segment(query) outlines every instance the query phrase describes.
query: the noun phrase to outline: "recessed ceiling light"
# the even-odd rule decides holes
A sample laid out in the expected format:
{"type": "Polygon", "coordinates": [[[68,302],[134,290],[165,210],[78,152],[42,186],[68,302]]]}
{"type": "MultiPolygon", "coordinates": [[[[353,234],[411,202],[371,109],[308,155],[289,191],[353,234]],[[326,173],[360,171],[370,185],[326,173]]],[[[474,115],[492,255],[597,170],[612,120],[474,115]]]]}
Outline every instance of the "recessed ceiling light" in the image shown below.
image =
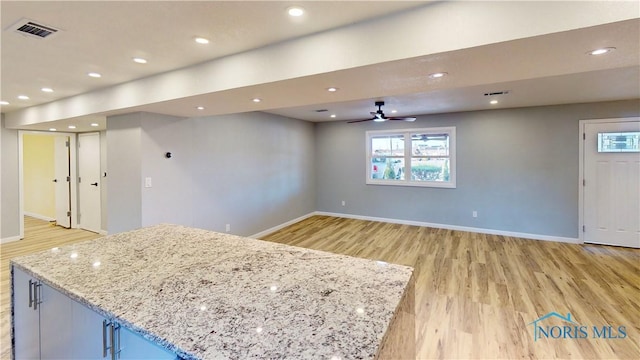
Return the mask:
{"type": "Polygon", "coordinates": [[[256,98],[252,99],[253,102],[258,103],[262,101],[260,98],[256,98]]]}
{"type": "Polygon", "coordinates": [[[202,106],[199,106],[195,108],[198,110],[202,110],[206,109],[202,106]]]}
{"type": "Polygon", "coordinates": [[[143,58],[138,57],[134,57],[133,60],[135,62],[141,64],[146,64],[147,62],[147,60],[143,58]]]}
{"type": "Polygon", "coordinates": [[[10,103],[6,101],[0,101],[0,105],[9,105],[10,103]]]}
{"type": "Polygon", "coordinates": [[[76,129],[76,126],[74,125],[70,125],[69,124],[68,129],[76,129]]]}
{"type": "Polygon", "coordinates": [[[50,129],[48,130],[53,132],[58,130],[55,128],[48,128],[50,129]]]}
{"type": "Polygon", "coordinates": [[[100,73],[94,72],[89,72],[87,75],[90,77],[96,78],[100,78],[102,75],[100,73]]]}
{"type": "Polygon", "coordinates": [[[91,123],[90,126],[94,127],[98,127],[100,125],[97,123],[91,123]]]}
{"type": "Polygon", "coordinates": [[[193,40],[196,40],[194,41],[200,44],[208,44],[209,42],[209,40],[205,38],[201,37],[197,37],[193,40]]]}
{"type": "Polygon", "coordinates": [[[602,55],[610,52],[616,49],[615,47],[608,47],[606,48],[602,48],[593,50],[588,52],[589,55],[602,55]]]}
{"type": "Polygon", "coordinates": [[[490,104],[494,105],[498,103],[498,100],[492,100],[491,99],[490,104]]]}
{"type": "Polygon", "coordinates": [[[28,96],[24,95],[19,95],[17,98],[21,100],[28,100],[29,98],[28,96]]]}
{"type": "Polygon", "coordinates": [[[436,72],[438,73],[433,73],[428,75],[428,77],[433,79],[438,78],[440,78],[445,76],[448,74],[445,72],[436,72]]]}
{"type": "Polygon", "coordinates": [[[397,113],[397,110],[392,110],[391,113],[397,113]]]}
{"type": "Polygon", "coordinates": [[[333,114],[329,116],[332,118],[336,118],[336,114],[333,114]]]}
{"type": "Polygon", "coordinates": [[[297,17],[302,16],[304,13],[304,9],[300,7],[291,7],[287,9],[287,11],[290,16],[297,17]]]}
{"type": "Polygon", "coordinates": [[[53,92],[53,89],[47,87],[43,87],[42,89],[41,87],[41,91],[45,92],[49,92],[49,93],[53,92]]]}
{"type": "Polygon", "coordinates": [[[331,92],[335,92],[339,89],[335,87],[330,87],[326,89],[328,90],[327,91],[331,92]]]}

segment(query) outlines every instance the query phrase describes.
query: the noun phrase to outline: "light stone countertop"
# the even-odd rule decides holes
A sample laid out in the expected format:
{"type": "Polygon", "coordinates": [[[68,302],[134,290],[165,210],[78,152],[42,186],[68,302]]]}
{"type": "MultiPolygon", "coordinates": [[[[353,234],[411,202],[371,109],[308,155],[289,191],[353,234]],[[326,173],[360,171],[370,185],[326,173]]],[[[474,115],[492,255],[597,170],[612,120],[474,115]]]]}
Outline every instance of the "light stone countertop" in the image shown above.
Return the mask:
{"type": "Polygon", "coordinates": [[[374,358],[413,272],[413,268],[203,230],[164,224],[61,247],[13,259],[12,264],[101,314],[116,321],[185,359],[256,358],[370,359],[374,358]]]}

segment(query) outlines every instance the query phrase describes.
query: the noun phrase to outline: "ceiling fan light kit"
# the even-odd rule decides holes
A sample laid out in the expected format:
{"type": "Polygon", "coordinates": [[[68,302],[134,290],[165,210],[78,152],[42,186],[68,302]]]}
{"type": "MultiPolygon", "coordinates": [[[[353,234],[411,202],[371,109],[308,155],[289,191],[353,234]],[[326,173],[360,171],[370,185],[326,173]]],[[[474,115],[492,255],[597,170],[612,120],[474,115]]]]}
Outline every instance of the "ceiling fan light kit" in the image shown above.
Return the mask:
{"type": "Polygon", "coordinates": [[[350,123],[355,123],[369,121],[380,122],[384,122],[388,120],[391,121],[403,121],[412,122],[416,120],[416,117],[387,117],[382,110],[381,107],[385,105],[385,101],[376,101],[374,105],[378,107],[378,110],[374,112],[369,112],[373,117],[369,119],[357,120],[347,122],[350,123]]]}

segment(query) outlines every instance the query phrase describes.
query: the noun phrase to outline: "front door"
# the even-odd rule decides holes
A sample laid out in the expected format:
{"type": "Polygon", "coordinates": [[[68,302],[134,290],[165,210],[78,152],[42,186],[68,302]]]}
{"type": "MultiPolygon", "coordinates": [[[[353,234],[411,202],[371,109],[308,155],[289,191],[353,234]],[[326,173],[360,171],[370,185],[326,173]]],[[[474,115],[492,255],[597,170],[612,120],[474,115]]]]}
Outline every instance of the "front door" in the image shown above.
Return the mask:
{"type": "Polygon", "coordinates": [[[97,232],[101,231],[101,208],[100,149],[100,144],[99,133],[89,133],[78,135],[78,165],[79,181],[78,185],[79,191],[79,209],[80,217],[79,221],[81,229],[97,232]]]}
{"type": "Polygon", "coordinates": [[[640,137],[640,121],[623,121],[619,122],[584,123],[584,159],[583,205],[584,223],[583,229],[585,242],[629,247],[640,248],[640,150],[638,142],[640,137]]]}

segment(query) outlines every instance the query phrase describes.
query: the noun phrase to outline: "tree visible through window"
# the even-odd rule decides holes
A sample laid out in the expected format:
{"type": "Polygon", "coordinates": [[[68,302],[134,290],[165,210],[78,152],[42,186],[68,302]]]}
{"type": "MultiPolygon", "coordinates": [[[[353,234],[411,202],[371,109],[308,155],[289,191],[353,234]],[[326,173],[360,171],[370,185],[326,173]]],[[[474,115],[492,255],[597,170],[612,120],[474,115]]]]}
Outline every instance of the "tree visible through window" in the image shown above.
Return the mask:
{"type": "Polygon", "coordinates": [[[444,127],[441,128],[415,129],[391,131],[370,131],[366,133],[367,139],[367,184],[444,187],[455,187],[455,127],[444,127]]]}

